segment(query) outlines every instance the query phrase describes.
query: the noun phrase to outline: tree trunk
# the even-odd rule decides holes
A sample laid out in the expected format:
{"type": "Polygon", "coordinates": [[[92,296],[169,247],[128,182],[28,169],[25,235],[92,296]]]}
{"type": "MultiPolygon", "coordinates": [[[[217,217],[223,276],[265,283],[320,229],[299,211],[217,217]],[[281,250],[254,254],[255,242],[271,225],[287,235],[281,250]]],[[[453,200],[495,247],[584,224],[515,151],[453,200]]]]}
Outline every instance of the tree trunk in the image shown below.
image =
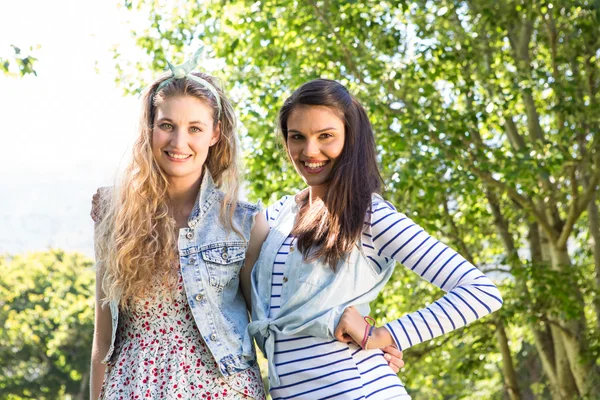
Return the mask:
{"type": "Polygon", "coordinates": [[[596,291],[594,302],[596,313],[596,321],[599,332],[600,330],[600,226],[598,212],[598,208],[596,202],[596,194],[594,196],[588,205],[588,216],[590,229],[590,233],[593,246],[592,247],[595,269],[596,291]]]}
{"type": "Polygon", "coordinates": [[[81,382],[80,387],[79,393],[73,398],[76,400],[83,400],[90,396],[88,395],[89,389],[89,371],[87,371],[83,373],[83,374],[81,382]]]}
{"type": "Polygon", "coordinates": [[[554,352],[554,346],[552,334],[549,329],[543,330],[536,327],[530,324],[534,338],[534,343],[541,360],[543,369],[549,383],[552,398],[556,400],[566,400],[566,393],[562,393],[561,387],[556,374],[556,369],[555,365],[556,359],[554,352]]]}
{"type": "MultiPolygon", "coordinates": [[[[534,323],[529,323],[529,328],[533,331],[534,343],[540,358],[544,372],[548,380],[553,400],[567,400],[568,388],[562,388],[557,375],[555,353],[552,332],[548,329],[541,329],[534,323]]],[[[494,192],[490,190],[486,190],[486,196],[494,217],[494,223],[504,245],[508,262],[512,269],[520,268],[519,256],[512,235],[510,232],[508,222],[503,215],[498,198],[494,192]]],[[[532,263],[540,265],[544,263],[542,244],[537,223],[531,223],[529,226],[528,239],[532,263]]],[[[525,282],[521,282],[517,281],[517,288],[525,296],[528,290],[525,282]]],[[[547,253],[549,259],[549,252],[547,253]]]]}
{"type": "MultiPolygon", "coordinates": [[[[586,327],[582,295],[574,279],[574,282],[564,282],[571,287],[575,294],[578,303],[581,307],[578,313],[578,317],[570,320],[561,321],[562,327],[553,326],[553,331],[562,338],[564,348],[577,389],[578,395],[583,396],[590,394],[591,386],[597,384],[600,380],[597,368],[594,362],[589,360],[586,356],[588,353],[588,347],[586,337],[586,327]]],[[[572,265],[566,248],[558,248],[552,244],[551,248],[552,264],[553,268],[558,269],[568,268],[572,265]]]]}
{"type": "Polygon", "coordinates": [[[505,388],[508,393],[511,400],[521,400],[522,398],[518,385],[517,376],[514,367],[506,333],[502,318],[498,318],[496,322],[496,332],[500,350],[502,355],[502,372],[503,370],[505,388]]]}
{"type": "Polygon", "coordinates": [[[556,367],[556,375],[560,397],[558,398],[568,399],[572,399],[576,398],[578,394],[578,390],[567,352],[563,335],[560,328],[551,325],[550,330],[553,338],[555,359],[554,363],[556,367]]]}
{"type": "MultiPolygon", "coordinates": [[[[556,399],[571,399],[577,392],[574,379],[564,347],[562,335],[555,327],[550,326],[546,333],[538,339],[544,341],[536,344],[538,348],[542,347],[545,351],[542,357],[543,365],[546,370],[546,365],[552,365],[552,369],[554,373],[554,381],[551,385],[551,391],[556,399]],[[552,345],[551,351],[549,351],[548,344],[552,345]]],[[[550,244],[545,234],[540,229],[537,223],[531,223],[529,226],[529,234],[528,238],[531,252],[531,262],[539,268],[544,268],[545,265],[550,266],[552,257],[550,244]]],[[[547,371],[549,378],[550,373],[547,371]]]]}

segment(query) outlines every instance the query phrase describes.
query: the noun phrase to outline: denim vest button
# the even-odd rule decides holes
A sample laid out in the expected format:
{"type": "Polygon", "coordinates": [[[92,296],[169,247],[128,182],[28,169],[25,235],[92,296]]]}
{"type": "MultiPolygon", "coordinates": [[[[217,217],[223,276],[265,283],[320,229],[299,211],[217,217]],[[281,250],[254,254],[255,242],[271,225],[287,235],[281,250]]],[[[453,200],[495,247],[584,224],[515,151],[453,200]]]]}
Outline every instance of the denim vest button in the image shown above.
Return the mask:
{"type": "Polygon", "coordinates": [[[228,253],[224,250],[221,255],[223,256],[221,257],[225,260],[229,259],[228,258],[228,253]]]}
{"type": "Polygon", "coordinates": [[[193,231],[188,231],[186,235],[186,237],[189,241],[190,240],[194,237],[194,235],[193,231]]]}
{"type": "Polygon", "coordinates": [[[201,294],[197,294],[195,298],[196,298],[197,301],[201,301],[203,299],[203,295],[201,294]]]}
{"type": "Polygon", "coordinates": [[[194,257],[191,257],[189,260],[189,264],[191,265],[195,264],[196,260],[194,257]]]}
{"type": "Polygon", "coordinates": [[[214,341],[217,339],[217,336],[214,332],[213,334],[211,334],[210,338],[213,342],[214,341]]]}
{"type": "Polygon", "coordinates": [[[285,283],[288,282],[288,278],[284,276],[283,278],[283,282],[285,283]]]}

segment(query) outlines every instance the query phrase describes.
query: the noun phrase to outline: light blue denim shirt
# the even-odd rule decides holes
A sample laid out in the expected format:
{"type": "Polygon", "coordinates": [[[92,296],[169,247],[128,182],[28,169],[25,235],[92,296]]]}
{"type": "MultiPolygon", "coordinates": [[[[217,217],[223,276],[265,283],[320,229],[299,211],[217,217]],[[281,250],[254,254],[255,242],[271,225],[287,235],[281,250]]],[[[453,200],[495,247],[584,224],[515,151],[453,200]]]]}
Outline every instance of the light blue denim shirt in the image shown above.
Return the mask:
{"type": "MultiPolygon", "coordinates": [[[[256,362],[251,350],[242,357],[243,336],[249,321],[245,303],[239,287],[239,273],[245,259],[246,250],[255,216],[260,210],[260,206],[238,201],[233,218],[234,225],[242,234],[227,230],[219,220],[219,215],[223,204],[224,194],[216,188],[210,173],[206,169],[196,202],[188,221],[188,226],[179,230],[178,246],[180,267],[187,299],[198,329],[218,365],[223,376],[228,376],[253,366],[256,362]]],[[[112,301],[110,305],[112,320],[112,344],[103,361],[108,362],[113,354],[119,318],[118,301],[112,301]]]]}
{"type": "Polygon", "coordinates": [[[252,360],[254,351],[252,341],[253,337],[269,361],[269,380],[271,387],[279,386],[280,382],[274,366],[274,333],[286,335],[306,335],[333,339],[335,329],[343,312],[347,306],[353,305],[364,315],[368,315],[370,302],[374,300],[393,272],[393,258],[381,271],[368,261],[359,242],[346,260],[339,261],[335,273],[329,265],[319,260],[307,263],[299,251],[291,253],[286,260],[285,275],[288,279],[282,289],[281,298],[281,307],[275,318],[269,318],[273,262],[282,244],[291,232],[298,210],[294,195],[290,196],[283,204],[276,224],[272,226],[252,273],[252,321],[244,338],[244,356],[252,360]]]}

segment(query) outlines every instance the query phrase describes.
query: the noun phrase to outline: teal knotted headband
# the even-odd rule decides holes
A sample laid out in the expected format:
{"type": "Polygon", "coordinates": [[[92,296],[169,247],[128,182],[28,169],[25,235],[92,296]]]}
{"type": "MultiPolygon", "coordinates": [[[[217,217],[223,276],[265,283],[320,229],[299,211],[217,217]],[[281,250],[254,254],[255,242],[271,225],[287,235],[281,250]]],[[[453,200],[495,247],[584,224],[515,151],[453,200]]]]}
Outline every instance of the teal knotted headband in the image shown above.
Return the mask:
{"type": "Polygon", "coordinates": [[[205,46],[201,46],[189,60],[180,65],[174,66],[169,62],[167,61],[168,66],[173,76],[165,80],[158,85],[156,92],[160,91],[165,86],[174,79],[190,79],[198,83],[211,92],[216,101],[218,109],[218,119],[220,119],[221,111],[221,104],[219,95],[215,87],[208,81],[191,73],[197,66],[205,46]]]}

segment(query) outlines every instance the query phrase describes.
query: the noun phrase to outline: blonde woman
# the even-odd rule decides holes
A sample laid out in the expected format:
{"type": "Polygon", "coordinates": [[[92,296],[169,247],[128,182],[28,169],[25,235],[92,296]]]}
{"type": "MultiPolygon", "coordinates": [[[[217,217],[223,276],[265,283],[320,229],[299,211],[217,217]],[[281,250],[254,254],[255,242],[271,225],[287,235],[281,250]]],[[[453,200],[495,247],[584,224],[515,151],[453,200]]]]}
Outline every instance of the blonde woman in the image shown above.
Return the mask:
{"type": "Polygon", "coordinates": [[[116,189],[100,198],[96,209],[97,295],[91,374],[91,398],[192,398],[215,399],[266,398],[256,360],[242,357],[242,338],[248,322],[247,306],[243,296],[248,294],[247,278],[268,230],[265,218],[258,205],[237,201],[238,183],[234,111],[230,102],[211,76],[191,71],[198,59],[173,69],[172,73],[155,81],[144,93],[139,136],[134,146],[132,160],[116,189]]]}

